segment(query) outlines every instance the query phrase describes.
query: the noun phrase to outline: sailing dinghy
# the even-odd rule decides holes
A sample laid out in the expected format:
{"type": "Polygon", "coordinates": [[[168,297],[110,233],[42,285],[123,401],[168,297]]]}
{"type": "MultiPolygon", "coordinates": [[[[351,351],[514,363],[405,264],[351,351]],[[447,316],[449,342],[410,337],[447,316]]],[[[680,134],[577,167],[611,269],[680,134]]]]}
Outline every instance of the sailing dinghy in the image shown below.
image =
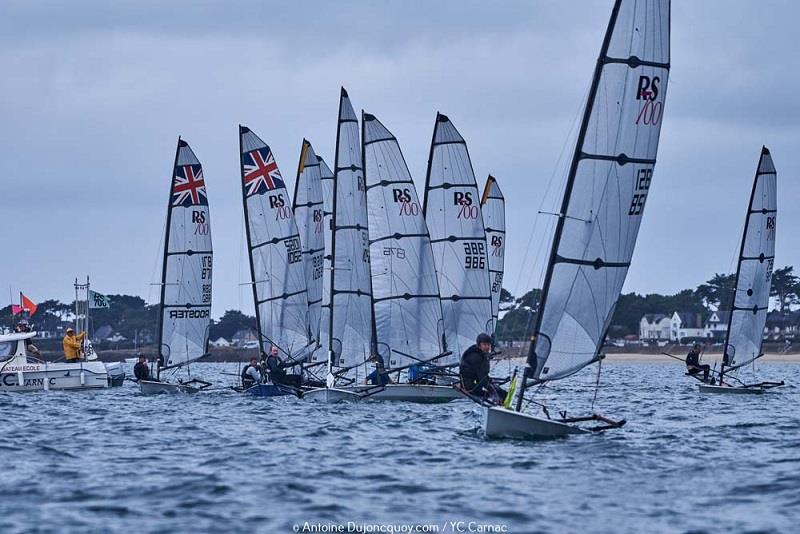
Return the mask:
{"type": "Polygon", "coordinates": [[[492,328],[492,314],[485,228],[480,210],[480,199],[473,169],[465,141],[447,116],[437,113],[428,162],[423,213],[429,230],[438,280],[444,325],[444,334],[447,344],[445,348],[452,355],[437,362],[443,366],[455,367],[464,351],[474,343],[477,335],[492,328]]]}
{"type": "Polygon", "coordinates": [[[451,354],[443,348],[443,322],[438,283],[429,234],[415,187],[397,140],[374,115],[362,113],[362,131],[364,174],[366,179],[374,320],[378,350],[390,375],[396,377],[395,383],[387,384],[384,390],[374,394],[370,399],[427,402],[445,402],[461,397],[450,385],[437,385],[435,365],[438,360],[451,354]],[[414,384],[415,373],[421,375],[414,384]],[[429,369],[427,373],[416,370],[429,369]]]}
{"type": "Polygon", "coordinates": [[[189,364],[207,355],[208,348],[212,291],[212,249],[209,211],[202,166],[186,141],[179,138],[173,169],[168,207],[161,282],[157,345],[162,366],[157,366],[157,381],[140,381],[141,392],[146,395],[160,393],[196,392],[209,387],[210,383],[195,378],[177,383],[161,382],[161,374],[166,370],[186,367],[188,372],[189,364]]]}
{"type": "MultiPolygon", "coordinates": [[[[269,146],[247,127],[239,125],[241,184],[247,242],[260,354],[268,354],[273,347],[278,347],[286,368],[299,367],[311,353],[313,341],[310,336],[306,275],[300,236],[285,183],[269,146]]],[[[290,393],[291,387],[278,384],[256,384],[254,392],[259,396],[274,396],[282,392],[290,393]]]]}
{"type": "Polygon", "coordinates": [[[600,351],[628,271],[655,165],[669,66],[670,1],[666,0],[616,0],[595,69],[566,183],[542,290],[542,298],[524,373],[512,409],[496,406],[486,407],[483,422],[486,437],[547,438],[621,427],[625,421],[614,421],[596,413],[569,418],[564,411],[558,419],[551,419],[545,409],[543,418],[524,412],[528,403],[525,394],[531,387],[565,378],[602,359],[600,351]],[[590,422],[596,426],[586,428],[577,425],[590,422]]]}
{"type": "Polygon", "coordinates": [[[725,342],[724,356],[716,385],[704,383],[699,384],[700,393],[760,394],[772,388],[780,386],[785,382],[764,382],[748,384],[737,378],[734,372],[764,355],[761,351],[771,288],[771,281],[774,265],[777,200],[777,175],[769,150],[763,146],[747,210],[741,244],[725,342]]]}
{"type": "Polygon", "coordinates": [[[367,361],[374,352],[374,342],[367,203],[358,122],[346,91],[342,87],[339,107],[333,189],[331,246],[332,266],[330,273],[330,306],[327,310],[328,320],[328,343],[326,387],[313,389],[304,393],[304,399],[326,402],[356,401],[382,388],[370,388],[362,391],[351,388],[366,378],[367,361]]]}
{"type": "Polygon", "coordinates": [[[481,210],[485,228],[488,251],[488,268],[490,279],[492,322],[492,328],[488,333],[493,336],[497,326],[504,271],[504,258],[506,237],[505,232],[505,200],[496,179],[490,175],[485,185],[481,201],[481,210]]]}

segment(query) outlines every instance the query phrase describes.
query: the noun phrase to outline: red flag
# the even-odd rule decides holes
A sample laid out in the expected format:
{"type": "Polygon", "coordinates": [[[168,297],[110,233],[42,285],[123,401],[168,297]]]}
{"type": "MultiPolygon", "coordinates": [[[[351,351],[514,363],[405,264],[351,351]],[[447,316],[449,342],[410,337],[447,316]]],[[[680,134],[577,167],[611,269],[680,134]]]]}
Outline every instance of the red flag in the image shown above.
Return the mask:
{"type": "Polygon", "coordinates": [[[38,306],[31,300],[27,297],[20,293],[21,303],[21,308],[29,313],[31,316],[35,314],[38,306]]]}
{"type": "Polygon", "coordinates": [[[23,309],[21,306],[14,304],[12,304],[12,315],[16,315],[20,313],[22,313],[23,309]]]}

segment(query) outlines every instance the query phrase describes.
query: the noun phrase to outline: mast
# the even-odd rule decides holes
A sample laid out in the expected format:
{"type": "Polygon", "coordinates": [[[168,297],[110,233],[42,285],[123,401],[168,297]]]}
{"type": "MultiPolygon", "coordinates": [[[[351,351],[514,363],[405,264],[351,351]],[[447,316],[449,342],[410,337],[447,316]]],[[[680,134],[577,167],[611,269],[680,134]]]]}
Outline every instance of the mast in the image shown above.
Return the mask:
{"type": "MultiPolygon", "coordinates": [[[[759,183],[763,176],[771,175],[775,177],[776,173],[771,160],[771,155],[766,146],[762,146],[759,162],[754,178],[749,201],[741,240],[734,285],[733,293],[731,297],[728,323],[723,348],[723,360],[720,371],[720,384],[723,380],[726,365],[733,369],[736,355],[734,346],[734,354],[729,354],[731,335],[734,329],[733,319],[736,312],[744,312],[755,315],[768,309],[768,305],[759,307],[758,302],[754,302],[752,307],[737,306],[737,296],[743,291],[740,287],[742,280],[742,266],[749,261],[758,261],[760,265],[767,261],[770,265],[767,270],[766,294],[768,299],[769,291],[771,286],[772,264],[774,264],[774,238],[776,205],[766,207],[775,199],[761,199],[762,209],[754,209],[759,183]],[[773,234],[767,236],[767,241],[771,241],[771,253],[767,256],[762,249],[758,256],[747,256],[746,252],[749,231],[751,227],[751,219],[760,216],[767,216],[773,214],[771,230],[773,234]]],[[[755,283],[747,283],[748,288],[746,293],[748,304],[752,301],[756,301],[761,294],[753,296],[758,288],[755,283]]],[[[758,339],[753,341],[757,344],[753,359],[759,356],[763,340],[763,325],[760,325],[758,339]]],[[[769,218],[762,221],[768,234],[770,229],[769,218]]],[[[737,367],[750,362],[745,362],[736,366],[737,367]]],[[[775,193],[774,187],[772,193],[773,197],[775,193]]],[[[755,282],[758,277],[753,276],[755,282]]]]}
{"type": "MultiPolygon", "coordinates": [[[[163,353],[163,339],[164,305],[166,290],[166,284],[169,253],[169,246],[172,212],[172,200],[174,195],[175,177],[175,171],[177,164],[181,147],[186,145],[179,135],[178,139],[175,156],[170,178],[170,186],[168,198],[167,216],[165,230],[164,249],[163,254],[158,315],[157,345],[158,354],[163,361],[166,362],[166,357],[163,353]]],[[[161,366],[157,365],[156,373],[157,381],[160,377],[161,366]]]]}
{"type": "Polygon", "coordinates": [[[328,339],[328,362],[329,374],[333,365],[334,317],[334,297],[336,293],[335,276],[335,272],[337,224],[337,202],[339,179],[339,153],[341,126],[342,121],[341,116],[341,109],[343,99],[348,97],[346,90],[341,86],[339,109],[337,115],[337,129],[334,160],[334,171],[331,225],[332,223],[331,240],[330,298],[328,339]]]}
{"type": "Polygon", "coordinates": [[[253,248],[250,227],[249,211],[247,205],[246,186],[243,179],[244,175],[244,155],[242,139],[243,134],[248,133],[250,129],[239,124],[239,151],[241,186],[246,238],[248,250],[248,257],[251,279],[251,284],[256,320],[256,327],[260,353],[264,353],[263,344],[264,339],[261,326],[261,321],[256,283],[256,279],[254,263],[252,253],[253,248]]]}
{"type": "MultiPolygon", "coordinates": [[[[377,329],[375,307],[375,303],[372,278],[372,260],[370,263],[370,292],[373,296],[370,300],[370,306],[372,311],[371,316],[371,340],[370,342],[372,355],[380,356],[377,340],[377,329]]],[[[362,171],[364,179],[365,189],[365,196],[368,196],[368,190],[366,170],[366,156],[365,151],[366,149],[365,134],[366,123],[364,110],[362,108],[361,131],[361,153],[362,171]]],[[[371,114],[370,117],[374,118],[371,114]]]]}

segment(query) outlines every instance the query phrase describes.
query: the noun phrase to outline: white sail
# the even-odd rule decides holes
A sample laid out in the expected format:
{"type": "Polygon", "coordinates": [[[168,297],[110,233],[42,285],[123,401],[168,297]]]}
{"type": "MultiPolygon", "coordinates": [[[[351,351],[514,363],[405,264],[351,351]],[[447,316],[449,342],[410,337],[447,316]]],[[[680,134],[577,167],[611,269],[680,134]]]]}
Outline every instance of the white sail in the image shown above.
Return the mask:
{"type": "Polygon", "coordinates": [[[666,90],[670,56],[670,4],[668,0],[616,0],[592,82],[567,181],[543,288],[543,297],[537,325],[535,349],[528,361],[535,369],[534,377],[543,381],[563,378],[595,360],[609,325],[628,271],[655,165],[666,90]]]}
{"type": "Polygon", "coordinates": [[[329,348],[333,353],[332,366],[354,368],[367,360],[372,352],[372,331],[373,325],[367,205],[358,122],[346,92],[342,88],[339,109],[333,203],[333,226],[332,245],[333,267],[331,274],[331,286],[330,333],[329,348]]]}
{"type": "Polygon", "coordinates": [[[325,249],[324,238],[323,196],[321,178],[320,163],[310,143],[304,139],[302,147],[294,194],[293,207],[301,242],[306,282],[310,337],[314,341],[319,342],[321,305],[323,300],[324,256],[325,249]]]}
{"type": "Polygon", "coordinates": [[[268,353],[272,344],[278,346],[282,352],[293,358],[302,357],[309,344],[309,328],[305,273],[300,237],[285,184],[269,146],[247,127],[240,126],[240,146],[242,189],[250,264],[259,335],[262,351],[268,353]]]}
{"type": "Polygon", "coordinates": [[[439,284],[447,347],[454,354],[448,359],[455,362],[469,346],[475,343],[476,336],[491,329],[491,302],[485,231],[479,205],[480,199],[472,166],[465,141],[445,115],[437,114],[430,153],[426,181],[424,214],[430,234],[439,284]]]}
{"type": "Polygon", "coordinates": [[[418,195],[397,140],[373,115],[364,113],[362,119],[364,161],[369,219],[370,253],[372,272],[372,288],[378,349],[388,368],[396,368],[431,359],[442,353],[443,320],[437,279],[430,239],[418,195]]]}
{"type": "Polygon", "coordinates": [[[320,166],[320,176],[323,204],[323,235],[324,244],[323,267],[322,300],[320,306],[320,315],[319,342],[318,347],[310,358],[311,362],[327,362],[330,345],[330,327],[332,252],[333,204],[334,174],[322,157],[316,156],[320,166]]]}
{"type": "Polygon", "coordinates": [[[208,204],[202,166],[186,142],[179,138],[170,192],[161,285],[161,295],[158,340],[159,353],[164,359],[164,366],[171,367],[186,364],[207,354],[212,296],[212,247],[208,204]]]}
{"type": "Polygon", "coordinates": [[[761,355],[763,332],[767,317],[772,274],[774,265],[777,202],[777,175],[769,150],[763,147],[754,181],[746,217],[737,271],[735,288],[729,321],[726,344],[726,365],[739,367],[745,365],[761,355]]]}
{"type": "Polygon", "coordinates": [[[497,326],[504,270],[505,245],[506,241],[505,228],[505,201],[495,177],[489,176],[485,185],[481,201],[481,210],[485,227],[488,250],[488,266],[490,281],[492,312],[492,328],[490,333],[494,332],[497,326]]]}

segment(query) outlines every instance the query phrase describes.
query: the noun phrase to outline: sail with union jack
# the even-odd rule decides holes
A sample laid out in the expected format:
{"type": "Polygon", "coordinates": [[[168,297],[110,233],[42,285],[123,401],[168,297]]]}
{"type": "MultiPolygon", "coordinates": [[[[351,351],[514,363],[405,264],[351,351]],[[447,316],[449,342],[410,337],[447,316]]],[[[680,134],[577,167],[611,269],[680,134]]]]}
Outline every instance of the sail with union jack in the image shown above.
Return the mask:
{"type": "Polygon", "coordinates": [[[269,146],[264,146],[242,154],[243,175],[244,185],[246,189],[246,196],[260,195],[273,190],[286,187],[269,146]]]}
{"type": "Polygon", "coordinates": [[[190,148],[185,145],[195,162],[178,162],[175,168],[173,187],[173,194],[172,205],[176,207],[207,206],[208,204],[202,168],[201,164],[197,160],[190,148]]]}

